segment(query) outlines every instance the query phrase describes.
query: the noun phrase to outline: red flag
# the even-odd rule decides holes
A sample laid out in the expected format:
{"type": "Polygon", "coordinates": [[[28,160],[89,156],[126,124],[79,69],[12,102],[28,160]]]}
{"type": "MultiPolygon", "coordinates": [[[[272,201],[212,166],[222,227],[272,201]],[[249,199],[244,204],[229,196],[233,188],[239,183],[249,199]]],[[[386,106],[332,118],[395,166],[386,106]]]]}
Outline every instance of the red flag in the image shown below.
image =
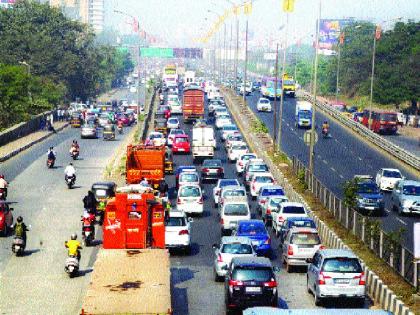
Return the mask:
{"type": "Polygon", "coordinates": [[[341,45],[344,44],[344,36],[345,38],[344,32],[341,32],[340,35],[339,41],[341,45]]]}
{"type": "Polygon", "coordinates": [[[376,39],[379,40],[381,36],[381,26],[379,25],[376,26],[375,35],[376,39]]]}

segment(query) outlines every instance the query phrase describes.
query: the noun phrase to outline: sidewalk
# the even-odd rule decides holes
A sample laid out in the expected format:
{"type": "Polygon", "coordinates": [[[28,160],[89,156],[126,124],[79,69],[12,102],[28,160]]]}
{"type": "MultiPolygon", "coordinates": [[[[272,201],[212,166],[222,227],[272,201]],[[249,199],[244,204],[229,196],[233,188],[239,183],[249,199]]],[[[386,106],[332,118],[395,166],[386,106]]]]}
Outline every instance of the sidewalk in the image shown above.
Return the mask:
{"type": "MultiPolygon", "coordinates": [[[[20,152],[45,139],[54,134],[53,132],[45,131],[38,131],[25,136],[18,139],[5,145],[0,147],[0,162],[3,162],[18,154],[20,152]]],[[[54,127],[57,132],[62,130],[70,124],[67,122],[55,122],[54,127]]]]}

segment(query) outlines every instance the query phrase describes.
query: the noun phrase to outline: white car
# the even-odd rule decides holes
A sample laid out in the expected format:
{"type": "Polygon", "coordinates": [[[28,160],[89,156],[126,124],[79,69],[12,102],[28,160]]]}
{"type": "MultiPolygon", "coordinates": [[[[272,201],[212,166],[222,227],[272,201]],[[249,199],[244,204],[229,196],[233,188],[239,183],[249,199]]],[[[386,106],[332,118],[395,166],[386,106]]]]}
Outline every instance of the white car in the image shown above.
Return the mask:
{"type": "Polygon", "coordinates": [[[398,169],[387,168],[383,168],[378,171],[378,172],[376,176],[376,183],[378,186],[380,190],[384,190],[391,191],[393,190],[396,183],[401,180],[404,179],[401,173],[398,169]]]}
{"type": "Polygon", "coordinates": [[[225,200],[229,200],[231,198],[242,197],[240,196],[246,197],[247,195],[246,190],[244,186],[238,186],[235,185],[231,186],[226,186],[222,188],[220,194],[219,192],[219,197],[218,202],[219,212],[225,200]]]}
{"type": "Polygon", "coordinates": [[[238,223],[238,221],[243,220],[251,220],[251,215],[246,195],[241,197],[230,198],[225,201],[220,211],[220,220],[221,232],[222,236],[227,234],[227,232],[231,232],[232,230],[236,230],[238,223]]]}
{"type": "Polygon", "coordinates": [[[253,153],[247,153],[240,155],[236,161],[236,171],[238,174],[242,174],[247,164],[250,160],[258,158],[257,157],[257,155],[253,153]]]}
{"type": "Polygon", "coordinates": [[[214,111],[214,115],[216,118],[223,115],[228,115],[228,116],[230,115],[226,107],[225,107],[220,106],[216,107],[214,111]]]}
{"type": "Polygon", "coordinates": [[[235,133],[239,133],[239,129],[238,128],[236,125],[232,124],[233,125],[226,125],[221,128],[221,140],[224,141],[225,141],[228,136],[235,133]]]}
{"type": "Polygon", "coordinates": [[[170,108],[171,112],[171,114],[182,114],[182,105],[177,95],[170,95],[169,94],[167,103],[170,108]]]}
{"type": "Polygon", "coordinates": [[[172,129],[179,129],[180,122],[179,122],[178,118],[177,118],[172,117],[167,120],[167,128],[172,129]]]}
{"type": "Polygon", "coordinates": [[[229,161],[234,162],[238,159],[238,157],[244,154],[249,152],[248,146],[244,142],[240,143],[242,142],[236,143],[235,141],[230,147],[230,148],[228,151],[228,157],[229,161]]]}
{"type": "Polygon", "coordinates": [[[179,187],[185,185],[199,185],[200,181],[200,179],[198,173],[195,171],[187,171],[185,172],[181,172],[178,179],[178,183],[179,187]]]}
{"type": "Polygon", "coordinates": [[[227,136],[225,143],[225,147],[226,151],[228,151],[234,142],[235,143],[240,143],[245,142],[245,141],[242,135],[238,132],[232,134],[227,136]]]}
{"type": "Polygon", "coordinates": [[[220,129],[224,126],[227,125],[231,125],[232,123],[231,117],[228,115],[222,115],[218,117],[217,118],[215,124],[218,129],[220,129]]]}
{"type": "Polygon", "coordinates": [[[168,215],[165,218],[165,247],[171,249],[180,249],[185,251],[185,253],[189,254],[191,250],[191,228],[190,223],[193,221],[192,218],[187,218],[184,212],[178,211],[170,211],[168,215]]]}
{"type": "Polygon", "coordinates": [[[303,204],[295,202],[281,202],[278,207],[271,210],[272,220],[272,228],[275,232],[277,236],[280,235],[280,230],[286,219],[293,217],[308,217],[307,212],[303,204]]]}
{"type": "Polygon", "coordinates": [[[180,129],[171,129],[168,136],[168,140],[167,141],[169,146],[171,146],[172,145],[176,135],[184,135],[186,134],[184,130],[180,129]]]}
{"type": "Polygon", "coordinates": [[[203,214],[203,198],[202,191],[199,185],[193,185],[189,184],[180,187],[178,191],[177,204],[177,209],[186,213],[190,214],[194,213],[199,214],[203,214]]]}
{"type": "Polygon", "coordinates": [[[164,135],[160,132],[151,132],[146,140],[146,144],[149,145],[158,146],[162,146],[166,144],[166,139],[164,135]]]}
{"type": "Polygon", "coordinates": [[[130,93],[136,93],[137,92],[137,88],[135,86],[131,86],[130,89],[130,93]]]}
{"type": "Polygon", "coordinates": [[[256,173],[252,176],[249,187],[250,187],[250,193],[253,199],[256,199],[260,191],[261,187],[270,185],[274,185],[276,182],[272,174],[268,172],[263,172],[265,173],[256,173]]]}
{"type": "Polygon", "coordinates": [[[260,98],[258,101],[257,105],[257,109],[258,111],[262,111],[271,112],[272,111],[272,107],[270,102],[271,101],[266,98],[260,98]]]}
{"type": "Polygon", "coordinates": [[[218,179],[216,186],[213,188],[213,192],[214,206],[217,207],[218,205],[220,194],[223,187],[230,186],[235,186],[239,187],[240,185],[238,180],[236,179],[218,179]]]}

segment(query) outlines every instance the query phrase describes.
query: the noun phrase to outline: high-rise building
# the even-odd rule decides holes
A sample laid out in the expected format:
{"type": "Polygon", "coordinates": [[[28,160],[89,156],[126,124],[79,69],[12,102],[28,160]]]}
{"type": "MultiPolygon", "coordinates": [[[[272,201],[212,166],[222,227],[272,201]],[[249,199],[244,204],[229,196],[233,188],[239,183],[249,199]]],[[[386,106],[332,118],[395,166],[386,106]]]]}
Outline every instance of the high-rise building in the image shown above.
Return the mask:
{"type": "Polygon", "coordinates": [[[104,0],[49,0],[49,6],[60,7],[63,13],[68,17],[75,20],[91,25],[95,32],[98,33],[102,32],[104,27],[104,0]]]}

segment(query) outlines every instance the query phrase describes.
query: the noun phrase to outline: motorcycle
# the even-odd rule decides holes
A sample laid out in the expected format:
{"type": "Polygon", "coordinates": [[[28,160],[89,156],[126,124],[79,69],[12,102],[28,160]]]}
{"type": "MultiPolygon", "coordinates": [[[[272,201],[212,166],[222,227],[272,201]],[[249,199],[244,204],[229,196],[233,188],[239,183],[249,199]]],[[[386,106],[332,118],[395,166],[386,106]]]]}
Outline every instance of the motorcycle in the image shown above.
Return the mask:
{"type": "Polygon", "coordinates": [[[65,176],[65,180],[67,185],[69,189],[71,189],[75,183],[75,177],[74,175],[72,176],[65,176]]]}
{"type": "Polygon", "coordinates": [[[7,194],[7,192],[5,188],[0,188],[0,200],[6,200],[7,194]]]}
{"type": "Polygon", "coordinates": [[[329,129],[327,128],[323,128],[322,130],[322,134],[324,138],[328,138],[329,136],[329,129]]]}
{"type": "Polygon", "coordinates": [[[79,260],[74,256],[68,256],[65,262],[65,271],[69,276],[71,278],[77,275],[79,270],[79,260]]]}
{"type": "Polygon", "coordinates": [[[83,224],[82,225],[82,238],[85,246],[90,246],[95,237],[94,232],[94,226],[95,216],[96,215],[92,214],[88,217],[83,217],[82,220],[83,224]]]}
{"type": "Polygon", "coordinates": [[[46,165],[47,165],[48,168],[53,168],[55,163],[55,160],[53,159],[48,158],[47,161],[46,165]]]}
{"type": "Polygon", "coordinates": [[[123,134],[123,127],[122,126],[118,126],[117,129],[117,130],[119,134],[123,134]]]}
{"type": "Polygon", "coordinates": [[[70,156],[74,159],[72,160],[76,160],[78,158],[79,154],[79,150],[74,150],[72,152],[71,150],[70,156]]]}
{"type": "Polygon", "coordinates": [[[16,256],[20,256],[23,255],[24,250],[26,245],[24,239],[20,237],[14,237],[12,245],[12,252],[15,253],[16,256]]]}

